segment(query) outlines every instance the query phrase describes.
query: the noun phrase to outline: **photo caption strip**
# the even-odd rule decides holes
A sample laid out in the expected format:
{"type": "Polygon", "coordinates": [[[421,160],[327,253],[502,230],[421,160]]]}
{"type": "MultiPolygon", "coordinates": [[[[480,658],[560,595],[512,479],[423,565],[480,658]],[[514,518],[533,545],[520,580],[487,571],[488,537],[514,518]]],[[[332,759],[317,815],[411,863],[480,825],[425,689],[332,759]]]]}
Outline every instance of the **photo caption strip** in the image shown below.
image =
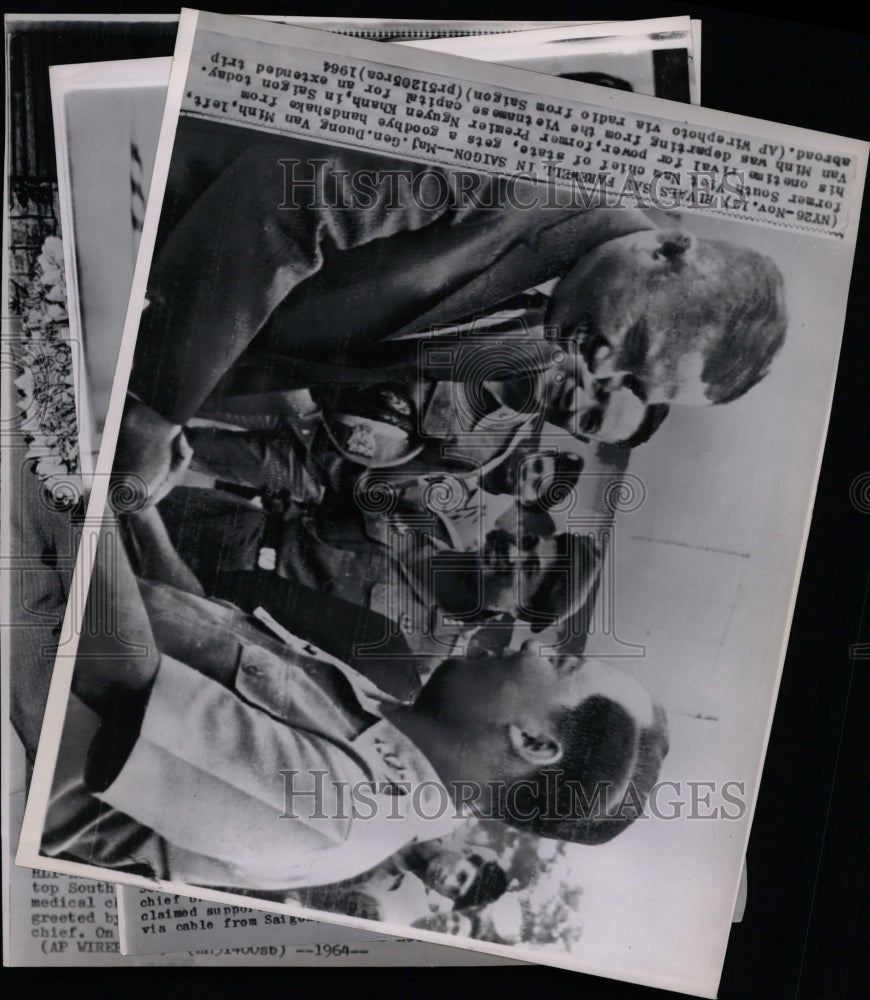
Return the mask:
{"type": "Polygon", "coordinates": [[[470,83],[427,71],[405,69],[355,58],[200,30],[196,36],[180,113],[279,134],[288,133],[454,167],[554,182],[572,197],[590,198],[611,207],[651,206],[666,210],[689,209],[842,239],[848,230],[850,203],[859,170],[858,159],[850,154],[618,110],[568,99],[534,96],[489,83],[470,83]]]}

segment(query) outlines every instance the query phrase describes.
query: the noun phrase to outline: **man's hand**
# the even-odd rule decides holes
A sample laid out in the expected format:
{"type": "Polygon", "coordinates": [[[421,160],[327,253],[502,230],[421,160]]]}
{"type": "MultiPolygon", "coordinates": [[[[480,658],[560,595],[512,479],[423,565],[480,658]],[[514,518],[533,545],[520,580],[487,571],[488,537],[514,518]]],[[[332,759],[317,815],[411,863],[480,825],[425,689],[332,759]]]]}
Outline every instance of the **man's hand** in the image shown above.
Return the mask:
{"type": "Polygon", "coordinates": [[[130,503],[129,507],[158,502],[171,488],[175,481],[169,477],[178,474],[189,462],[191,452],[179,425],[171,423],[154,410],[132,397],[128,397],[121,425],[113,474],[115,482],[121,482],[134,492],[135,503],[130,503]]]}
{"type": "Polygon", "coordinates": [[[188,469],[194,452],[183,432],[180,428],[170,444],[170,465],[168,473],[151,496],[151,504],[157,504],[180,482],[184,472],[188,469]]]}

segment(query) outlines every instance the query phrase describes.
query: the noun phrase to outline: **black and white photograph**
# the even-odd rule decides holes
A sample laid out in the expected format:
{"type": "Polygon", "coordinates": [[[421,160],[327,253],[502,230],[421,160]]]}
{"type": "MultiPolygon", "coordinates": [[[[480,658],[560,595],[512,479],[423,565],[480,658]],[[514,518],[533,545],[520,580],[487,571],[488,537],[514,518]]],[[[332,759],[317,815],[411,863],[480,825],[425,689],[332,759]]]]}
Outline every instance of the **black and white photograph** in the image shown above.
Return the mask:
{"type": "MultiPolygon", "coordinates": [[[[151,176],[170,65],[169,58],[55,65],[50,71],[58,179],[58,203],[62,220],[66,302],[71,341],[81,347],[73,356],[73,379],[78,412],[79,450],[86,481],[93,468],[104,423],[151,176]]],[[[286,927],[274,924],[267,928],[250,916],[225,922],[208,931],[185,919],[155,924],[138,891],[119,888],[119,934],[121,951],[126,954],[150,954],[201,947],[272,943],[287,944],[286,927]]],[[[648,73],[656,47],[685,40],[686,19],[672,18],[657,21],[524,32],[524,50],[531,58],[563,38],[574,43],[558,68],[580,72],[585,68],[601,70],[601,56],[587,45],[603,35],[607,50],[622,49],[622,65],[653,91],[653,77],[648,73]]],[[[685,72],[690,60],[684,48],[677,73],[669,75],[658,96],[674,96],[687,90],[685,72]]],[[[504,34],[490,32],[475,51],[481,56],[495,50],[504,34]]],[[[63,492],[78,485],[55,474],[44,478],[50,487],[63,492]]],[[[443,51],[455,43],[451,38],[439,37],[426,42],[443,51]]],[[[355,22],[342,28],[353,33],[364,30],[355,22]]],[[[303,944],[301,933],[293,932],[293,942],[303,944]]],[[[467,961],[486,959],[466,952],[467,961]]],[[[400,34],[394,25],[390,36],[398,40],[400,34]]],[[[454,23],[448,31],[454,36],[460,28],[454,23]]],[[[410,962],[410,947],[400,952],[410,962]]],[[[429,949],[432,956],[442,954],[441,949],[429,949]]],[[[166,913],[156,904],[152,911],[166,913]]]]}
{"type": "Polygon", "coordinates": [[[833,388],[867,152],[866,144],[691,108],[681,109],[629,92],[322,35],[189,11],[183,17],[115,385],[48,707],[18,860],[52,870],[340,922],[714,997],[719,980],[773,708],[833,388]],[[586,166],[608,179],[588,198],[586,166]]]}
{"type": "MultiPolygon", "coordinates": [[[[9,308],[3,343],[3,506],[0,655],[2,665],[3,913],[4,965],[122,965],[125,960],[123,899],[116,908],[114,887],[12,865],[84,512],[84,493],[92,475],[113,378],[156,148],[178,15],[32,15],[5,19],[8,89],[4,285],[9,308]],[[51,933],[52,917],[86,901],[76,943],[51,933]],[[104,59],[121,55],[151,58],[104,59]]],[[[195,945],[225,944],[219,956],[226,964],[251,958],[239,947],[250,943],[267,945],[259,960],[279,964],[333,964],[490,963],[501,960],[307,922],[272,926],[266,942],[261,924],[248,916],[245,937],[233,925],[223,926],[221,942],[196,939],[195,945]]],[[[372,38],[430,37],[522,27],[516,22],[392,22],[329,20],[330,29],[372,38]]],[[[186,965],[215,962],[217,953],[192,958],[189,942],[167,934],[144,937],[146,953],[185,952],[143,962],[186,965]]],[[[150,926],[141,918],[162,911],[154,899],[148,908],[137,893],[137,931],[150,926]]]]}
{"type": "Polygon", "coordinates": [[[52,107],[58,167],[58,199],[63,221],[63,243],[70,339],[80,346],[81,371],[75,380],[80,452],[85,476],[93,472],[114,377],[126,305],[132,280],[165,98],[165,84],[171,61],[169,57],[66,65],[51,67],[52,107]]]}
{"type": "MultiPolygon", "coordinates": [[[[63,244],[65,272],[72,277],[66,284],[70,342],[77,346],[72,355],[81,459],[86,477],[94,468],[109,399],[156,148],[171,59],[165,58],[57,65],[51,68],[53,120],[58,163],[58,203],[67,239],[63,244]]],[[[529,68],[588,82],[687,102],[696,91],[700,56],[694,50],[689,18],[664,18],[648,21],[519,30],[520,22],[490,23],[486,34],[476,38],[455,21],[450,27],[436,22],[381,25],[374,23],[328,21],[331,30],[391,38],[396,42],[529,68]],[[403,37],[427,35],[423,40],[406,41],[403,37]]]]}

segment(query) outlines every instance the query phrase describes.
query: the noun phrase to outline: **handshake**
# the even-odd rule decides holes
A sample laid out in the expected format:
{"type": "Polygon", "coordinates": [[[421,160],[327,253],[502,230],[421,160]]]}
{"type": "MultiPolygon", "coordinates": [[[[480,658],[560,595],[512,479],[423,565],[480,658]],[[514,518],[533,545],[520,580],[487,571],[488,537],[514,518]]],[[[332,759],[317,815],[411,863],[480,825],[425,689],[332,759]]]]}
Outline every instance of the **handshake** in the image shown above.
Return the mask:
{"type": "Polygon", "coordinates": [[[158,503],[178,482],[190,463],[193,452],[180,425],[171,423],[154,410],[134,397],[128,395],[121,424],[112,477],[112,497],[123,497],[123,511],[132,512],[158,503]]]}

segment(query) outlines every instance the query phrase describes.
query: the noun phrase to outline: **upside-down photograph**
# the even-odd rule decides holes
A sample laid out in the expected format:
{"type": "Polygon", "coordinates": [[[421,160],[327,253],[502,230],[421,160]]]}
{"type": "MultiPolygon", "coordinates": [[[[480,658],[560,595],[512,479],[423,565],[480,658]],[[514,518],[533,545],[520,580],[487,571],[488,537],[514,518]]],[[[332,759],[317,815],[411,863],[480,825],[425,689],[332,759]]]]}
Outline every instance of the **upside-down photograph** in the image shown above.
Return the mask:
{"type": "MultiPolygon", "coordinates": [[[[122,950],[148,954],[136,941],[145,889],[198,922],[232,911],[331,924],[715,998],[733,919],[740,919],[746,851],[791,623],[837,373],[867,157],[866,143],[661,100],[599,80],[559,77],[249,18],[183,11],[150,185],[149,124],[107,92],[101,116],[135,123],[117,146],[134,178],[133,249],[77,245],[82,306],[111,273],[133,283],[117,365],[86,339],[77,368],[82,447],[95,453],[74,529],[79,543],[18,850],[17,865],[117,884],[122,950]]],[[[74,168],[89,152],[69,146],[77,241],[103,189],[74,168]]],[[[157,68],[147,76],[151,105],[160,102],[157,68]]]]}

